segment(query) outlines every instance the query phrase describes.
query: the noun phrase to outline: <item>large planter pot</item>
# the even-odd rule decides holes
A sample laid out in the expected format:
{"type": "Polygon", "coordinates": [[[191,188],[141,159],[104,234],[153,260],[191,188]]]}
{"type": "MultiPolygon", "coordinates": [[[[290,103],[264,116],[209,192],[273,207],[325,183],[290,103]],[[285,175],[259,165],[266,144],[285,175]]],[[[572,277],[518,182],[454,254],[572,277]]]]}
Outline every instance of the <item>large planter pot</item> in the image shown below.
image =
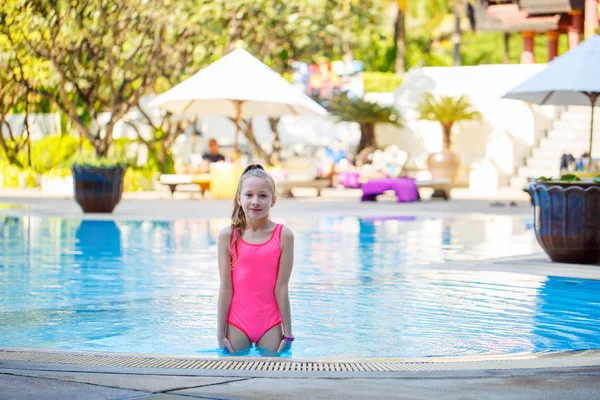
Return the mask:
{"type": "Polygon", "coordinates": [[[430,154],[427,160],[428,167],[433,179],[449,179],[451,186],[455,182],[460,165],[460,160],[457,155],[449,150],[445,149],[440,152],[430,154]]]}
{"type": "Polygon", "coordinates": [[[123,188],[123,178],[127,167],[101,167],[79,166],[73,166],[72,168],[75,199],[82,209],[84,213],[111,213],[120,201],[122,196],[123,188]]]}
{"type": "Polygon", "coordinates": [[[531,184],[530,189],[534,206],[534,226],[537,240],[543,249],[554,262],[593,264],[600,262],[600,184],[591,182],[537,181],[531,184]]]}

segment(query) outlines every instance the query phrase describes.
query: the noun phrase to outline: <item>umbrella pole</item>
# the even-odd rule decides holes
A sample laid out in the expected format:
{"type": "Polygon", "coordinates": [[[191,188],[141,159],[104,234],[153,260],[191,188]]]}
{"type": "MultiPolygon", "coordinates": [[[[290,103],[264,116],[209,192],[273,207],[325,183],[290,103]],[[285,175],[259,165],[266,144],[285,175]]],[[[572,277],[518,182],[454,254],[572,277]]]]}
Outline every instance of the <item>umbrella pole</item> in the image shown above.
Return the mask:
{"type": "Polygon", "coordinates": [[[234,150],[233,159],[236,163],[237,162],[239,154],[238,147],[238,138],[240,130],[240,129],[241,107],[242,103],[239,99],[238,101],[235,101],[236,109],[235,123],[236,127],[236,131],[234,139],[234,150]]]}
{"type": "Polygon", "coordinates": [[[590,100],[591,104],[591,119],[590,130],[589,153],[589,158],[590,160],[588,166],[589,166],[589,170],[592,170],[592,164],[593,160],[592,153],[593,138],[594,120],[594,112],[595,104],[597,100],[600,93],[586,93],[590,100]]]}

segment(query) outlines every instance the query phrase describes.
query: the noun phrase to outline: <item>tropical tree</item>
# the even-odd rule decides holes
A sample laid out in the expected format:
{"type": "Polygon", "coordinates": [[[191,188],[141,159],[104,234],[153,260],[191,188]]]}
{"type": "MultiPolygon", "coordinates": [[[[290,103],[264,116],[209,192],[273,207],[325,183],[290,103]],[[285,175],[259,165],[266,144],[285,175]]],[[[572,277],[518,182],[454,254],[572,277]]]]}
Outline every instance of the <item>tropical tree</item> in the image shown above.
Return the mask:
{"type": "MultiPolygon", "coordinates": [[[[181,21],[185,21],[185,29],[181,29],[177,35],[170,35],[166,38],[165,47],[165,55],[157,66],[156,79],[149,90],[153,93],[160,93],[188,78],[204,66],[214,60],[217,55],[222,54],[220,50],[224,43],[222,35],[214,33],[215,26],[210,13],[210,8],[198,8],[203,2],[178,2],[178,15],[181,21]]],[[[163,110],[158,114],[152,112],[140,104],[137,108],[144,124],[150,128],[150,136],[143,135],[138,128],[138,121],[133,121],[126,117],[124,121],[136,131],[139,142],[146,146],[151,163],[155,164],[162,173],[171,173],[174,169],[173,155],[171,151],[171,147],[178,137],[191,129],[194,135],[202,134],[197,129],[197,118],[193,120],[163,110]]]]}
{"type": "Polygon", "coordinates": [[[430,93],[426,93],[423,98],[417,109],[419,114],[418,118],[423,120],[436,121],[441,125],[443,133],[443,146],[444,150],[449,150],[451,146],[451,130],[455,123],[459,121],[470,120],[478,120],[483,116],[476,110],[466,95],[454,96],[441,96],[437,97],[430,93]]]}
{"type": "Polygon", "coordinates": [[[112,143],[115,125],[130,110],[138,104],[140,97],[149,90],[161,73],[162,64],[166,60],[178,58],[178,53],[171,50],[172,43],[189,40],[186,16],[177,5],[167,0],[149,2],[142,0],[126,0],[118,2],[106,0],[89,0],[74,2],[66,0],[47,2],[23,0],[13,0],[1,11],[10,23],[1,25],[0,31],[9,37],[18,54],[28,54],[47,67],[46,74],[52,78],[53,84],[40,81],[37,75],[26,76],[28,90],[53,102],[57,108],[67,115],[81,135],[89,140],[99,157],[106,156],[112,143]]]}
{"type": "Polygon", "coordinates": [[[346,56],[361,56],[360,52],[367,49],[364,45],[372,34],[379,33],[382,20],[383,0],[258,0],[254,1],[240,0],[216,0],[209,2],[202,2],[201,11],[206,19],[210,19],[216,35],[220,35],[219,48],[215,49],[214,60],[233,50],[242,42],[248,51],[278,72],[283,73],[290,70],[292,61],[315,62],[324,59],[334,59],[346,56]]]}
{"type": "Polygon", "coordinates": [[[388,123],[399,127],[403,126],[402,118],[397,109],[393,106],[384,106],[358,98],[349,98],[346,94],[342,94],[333,98],[331,112],[339,121],[356,122],[360,125],[361,137],[356,152],[358,153],[365,148],[370,147],[378,148],[375,135],[375,125],[379,123],[388,123]]]}
{"type": "Polygon", "coordinates": [[[407,40],[406,35],[406,20],[408,8],[408,0],[395,0],[396,6],[396,13],[394,27],[394,46],[395,52],[394,67],[395,73],[401,76],[404,74],[406,61],[405,59],[406,55],[406,44],[407,40]]]}
{"type": "MultiPolygon", "coordinates": [[[[31,95],[24,83],[24,69],[17,59],[8,37],[0,33],[0,62],[3,66],[0,70],[0,153],[6,158],[9,163],[22,167],[18,157],[19,154],[29,142],[30,135],[29,120],[27,117],[28,105],[31,95]],[[25,111],[24,126],[25,129],[21,132],[14,132],[7,120],[8,115],[16,111],[25,111]],[[8,135],[5,136],[3,131],[7,131],[8,135]]],[[[0,24],[8,23],[1,13],[0,14],[0,24]]]]}

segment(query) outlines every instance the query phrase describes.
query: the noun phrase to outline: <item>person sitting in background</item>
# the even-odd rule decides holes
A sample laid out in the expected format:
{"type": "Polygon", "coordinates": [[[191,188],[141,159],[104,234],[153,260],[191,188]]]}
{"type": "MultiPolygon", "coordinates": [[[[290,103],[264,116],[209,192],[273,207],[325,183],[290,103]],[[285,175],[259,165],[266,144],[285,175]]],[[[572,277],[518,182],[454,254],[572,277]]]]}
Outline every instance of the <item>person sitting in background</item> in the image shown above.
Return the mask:
{"type": "Polygon", "coordinates": [[[219,147],[217,141],[212,137],[208,142],[208,151],[202,155],[202,167],[201,165],[202,172],[208,173],[210,168],[210,163],[221,162],[225,162],[225,157],[219,153],[219,147]]]}
{"type": "Polygon", "coordinates": [[[208,151],[203,154],[202,158],[207,161],[210,162],[218,162],[225,161],[225,157],[221,154],[219,152],[219,146],[217,142],[214,138],[211,138],[208,142],[208,151]]]}

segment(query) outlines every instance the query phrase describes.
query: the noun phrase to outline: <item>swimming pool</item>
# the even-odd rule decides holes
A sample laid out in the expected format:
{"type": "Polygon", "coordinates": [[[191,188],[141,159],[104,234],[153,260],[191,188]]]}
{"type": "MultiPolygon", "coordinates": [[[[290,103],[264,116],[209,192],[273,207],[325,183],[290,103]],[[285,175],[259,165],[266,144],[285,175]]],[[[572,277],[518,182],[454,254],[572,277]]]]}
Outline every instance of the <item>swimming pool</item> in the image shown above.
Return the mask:
{"type": "MultiPolygon", "coordinates": [[[[509,216],[467,216],[450,219],[407,216],[371,219],[350,217],[282,221],[294,230],[296,237],[296,260],[290,288],[295,336],[292,357],[352,356],[357,357],[392,357],[490,355],[600,348],[600,282],[596,281],[500,272],[436,269],[428,266],[447,261],[459,262],[539,252],[531,221],[509,216]]],[[[215,258],[217,233],[228,220],[123,221],[101,220],[72,220],[32,216],[16,217],[0,216],[0,346],[75,350],[167,354],[218,355],[215,332],[218,276],[215,258]]]]}

